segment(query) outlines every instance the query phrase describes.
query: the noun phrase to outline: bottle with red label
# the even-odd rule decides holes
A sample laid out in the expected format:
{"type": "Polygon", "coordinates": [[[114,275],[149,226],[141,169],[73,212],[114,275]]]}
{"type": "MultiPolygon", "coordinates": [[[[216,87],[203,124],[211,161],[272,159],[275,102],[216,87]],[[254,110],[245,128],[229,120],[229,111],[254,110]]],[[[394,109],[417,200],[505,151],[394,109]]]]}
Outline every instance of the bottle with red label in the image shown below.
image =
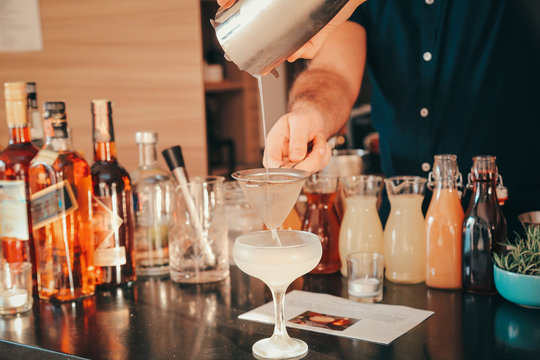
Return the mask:
{"type": "Polygon", "coordinates": [[[473,193],[463,223],[462,273],[463,287],[466,291],[479,293],[496,294],[493,276],[493,250],[501,243],[506,243],[507,233],[506,221],[500,207],[497,195],[497,182],[503,183],[496,166],[496,156],[477,156],[473,158],[473,163],[469,177],[468,187],[472,187],[473,193]]]}
{"type": "Polygon", "coordinates": [[[91,170],[94,197],[93,205],[95,250],[94,251],[94,263],[96,267],[96,284],[98,288],[127,284],[135,280],[133,229],[132,185],[128,172],[119,164],[117,159],[112,117],[112,103],[107,100],[92,100],[94,160],[91,170]]]}

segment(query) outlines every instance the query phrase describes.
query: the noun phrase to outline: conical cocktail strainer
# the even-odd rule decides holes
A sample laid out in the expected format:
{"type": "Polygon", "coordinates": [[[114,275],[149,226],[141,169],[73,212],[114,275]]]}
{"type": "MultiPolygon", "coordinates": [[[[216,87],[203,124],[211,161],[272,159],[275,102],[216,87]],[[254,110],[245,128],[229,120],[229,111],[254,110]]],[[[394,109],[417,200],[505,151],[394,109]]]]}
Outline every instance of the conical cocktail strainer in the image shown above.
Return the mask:
{"type": "Polygon", "coordinates": [[[282,168],[266,169],[260,168],[239,171],[232,174],[232,177],[237,180],[247,200],[251,206],[268,228],[272,230],[279,228],[292,209],[296,202],[306,179],[310,174],[306,171],[294,169],[282,168]]]}

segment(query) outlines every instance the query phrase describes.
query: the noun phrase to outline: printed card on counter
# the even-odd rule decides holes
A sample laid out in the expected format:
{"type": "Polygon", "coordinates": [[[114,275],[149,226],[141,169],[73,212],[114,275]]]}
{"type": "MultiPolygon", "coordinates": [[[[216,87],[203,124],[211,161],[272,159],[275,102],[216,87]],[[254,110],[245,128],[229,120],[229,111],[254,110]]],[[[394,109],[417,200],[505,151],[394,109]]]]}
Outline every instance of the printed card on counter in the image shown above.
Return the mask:
{"type": "MultiPolygon", "coordinates": [[[[285,295],[285,312],[286,326],[310,331],[363,340],[387,345],[431,316],[435,312],[397,305],[375,304],[366,304],[331,295],[295,290],[285,295]]],[[[272,301],[239,316],[239,319],[274,324],[274,306],[272,301]]]]}

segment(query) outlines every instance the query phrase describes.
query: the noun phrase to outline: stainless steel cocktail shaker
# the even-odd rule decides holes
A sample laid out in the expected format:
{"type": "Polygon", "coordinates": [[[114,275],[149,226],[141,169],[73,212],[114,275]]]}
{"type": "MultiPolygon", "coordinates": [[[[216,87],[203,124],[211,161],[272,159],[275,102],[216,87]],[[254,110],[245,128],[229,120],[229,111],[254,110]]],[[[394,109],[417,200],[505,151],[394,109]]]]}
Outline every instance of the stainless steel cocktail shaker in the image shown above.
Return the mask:
{"type": "Polygon", "coordinates": [[[226,58],[234,62],[241,70],[245,70],[255,77],[268,73],[303,45],[320,30],[340,11],[349,0],[238,0],[233,6],[227,9],[220,8],[216,14],[215,20],[211,21],[215,29],[217,38],[225,53],[226,58]]]}

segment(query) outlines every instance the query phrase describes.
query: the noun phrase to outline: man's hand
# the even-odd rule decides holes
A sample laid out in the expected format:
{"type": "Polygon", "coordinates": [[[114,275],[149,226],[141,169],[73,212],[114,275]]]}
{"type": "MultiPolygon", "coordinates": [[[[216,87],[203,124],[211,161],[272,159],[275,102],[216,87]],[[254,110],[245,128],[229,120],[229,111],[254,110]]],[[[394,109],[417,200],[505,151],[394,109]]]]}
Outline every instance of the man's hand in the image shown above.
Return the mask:
{"type": "Polygon", "coordinates": [[[217,0],[217,2],[220,7],[227,8],[231,6],[235,3],[236,0],[217,0]]]}
{"type": "Polygon", "coordinates": [[[331,149],[323,133],[323,120],[317,109],[305,106],[286,114],[280,118],[272,128],[267,137],[267,144],[263,158],[264,165],[269,168],[286,167],[292,167],[310,172],[315,172],[324,168],[329,162],[331,155],[331,149]],[[312,144],[312,148],[308,150],[308,144],[312,144]]]}

